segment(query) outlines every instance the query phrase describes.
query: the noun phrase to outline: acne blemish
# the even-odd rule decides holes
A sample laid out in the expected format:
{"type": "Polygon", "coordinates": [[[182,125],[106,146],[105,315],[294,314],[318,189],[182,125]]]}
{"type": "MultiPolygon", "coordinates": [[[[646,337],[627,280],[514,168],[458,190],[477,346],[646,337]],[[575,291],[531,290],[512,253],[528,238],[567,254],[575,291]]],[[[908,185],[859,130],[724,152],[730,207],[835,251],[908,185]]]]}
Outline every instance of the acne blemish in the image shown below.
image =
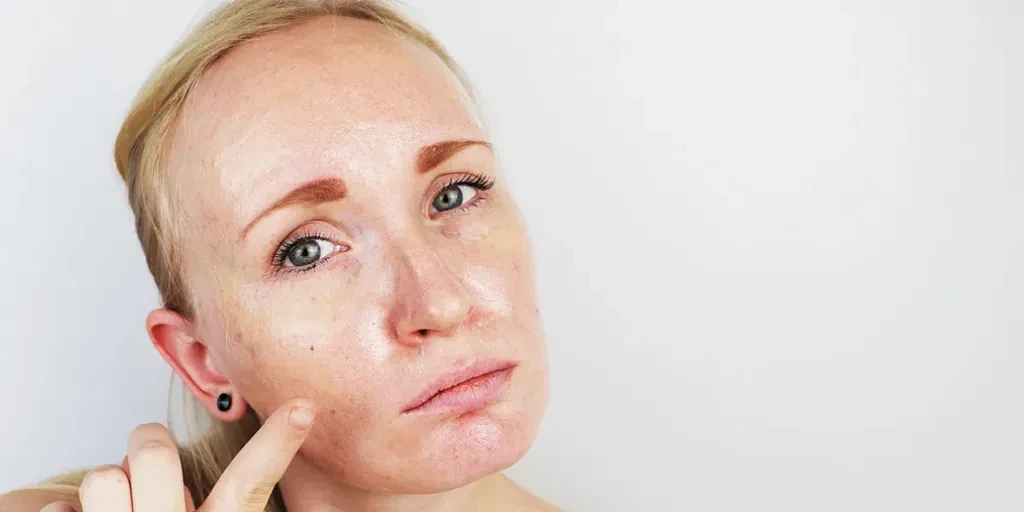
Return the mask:
{"type": "Polygon", "coordinates": [[[336,413],[336,409],[331,409],[330,412],[331,415],[335,415],[336,413]]]}

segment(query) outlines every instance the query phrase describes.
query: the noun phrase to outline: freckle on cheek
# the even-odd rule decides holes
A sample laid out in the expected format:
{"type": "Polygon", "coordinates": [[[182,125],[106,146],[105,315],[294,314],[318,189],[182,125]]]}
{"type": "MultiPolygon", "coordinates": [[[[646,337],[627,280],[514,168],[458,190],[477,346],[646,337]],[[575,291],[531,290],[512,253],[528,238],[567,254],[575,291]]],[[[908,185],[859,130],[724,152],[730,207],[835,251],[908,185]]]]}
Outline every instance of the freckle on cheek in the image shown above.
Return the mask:
{"type": "Polygon", "coordinates": [[[446,225],[442,225],[441,231],[444,236],[451,238],[457,237],[459,234],[459,230],[453,227],[446,225]]]}

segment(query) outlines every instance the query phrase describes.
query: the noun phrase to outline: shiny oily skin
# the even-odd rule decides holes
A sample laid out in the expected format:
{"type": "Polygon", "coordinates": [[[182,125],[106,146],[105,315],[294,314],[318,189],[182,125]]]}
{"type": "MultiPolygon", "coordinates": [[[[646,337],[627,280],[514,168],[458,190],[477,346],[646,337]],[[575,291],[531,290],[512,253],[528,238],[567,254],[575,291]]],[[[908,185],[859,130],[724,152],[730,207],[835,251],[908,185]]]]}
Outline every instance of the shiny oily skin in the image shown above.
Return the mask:
{"type": "Polygon", "coordinates": [[[470,145],[424,175],[416,172],[419,149],[447,140],[488,140],[457,79],[432,52],[365,21],[325,16],[248,42],[229,53],[204,75],[175,131],[170,158],[172,182],[185,251],[185,275],[196,303],[195,338],[208,348],[206,380],[228,382],[263,418],[289,397],[310,396],[321,407],[317,423],[289,472],[311,482],[327,479],[358,489],[403,492],[435,492],[460,486],[517,462],[532,443],[547,399],[546,359],[536,300],[532,251],[524,224],[489,147],[470,145]],[[489,407],[456,417],[403,415],[407,403],[445,373],[485,358],[518,362],[506,393],[489,407]],[[343,181],[346,195],[341,200],[277,210],[257,222],[242,240],[239,233],[259,212],[302,183],[333,178],[343,181]],[[329,256],[310,271],[275,267],[271,262],[282,241],[296,234],[315,234],[329,256]],[[461,189],[471,202],[440,213],[431,206],[454,176],[477,175],[495,182],[489,190],[461,189]]]}

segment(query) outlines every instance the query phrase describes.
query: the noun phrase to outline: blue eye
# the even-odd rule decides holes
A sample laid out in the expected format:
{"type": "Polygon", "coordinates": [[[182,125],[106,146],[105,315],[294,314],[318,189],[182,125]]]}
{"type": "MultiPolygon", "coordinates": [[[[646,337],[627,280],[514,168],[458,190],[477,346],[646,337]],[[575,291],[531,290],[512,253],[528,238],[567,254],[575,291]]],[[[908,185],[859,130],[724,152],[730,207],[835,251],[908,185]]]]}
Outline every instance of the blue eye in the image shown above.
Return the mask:
{"type": "Polygon", "coordinates": [[[325,240],[313,239],[307,239],[294,245],[288,252],[286,263],[290,263],[291,266],[300,267],[307,266],[317,262],[320,258],[322,254],[329,254],[333,249],[333,244],[325,240]]]}
{"type": "Polygon", "coordinates": [[[311,270],[324,261],[328,259],[335,253],[347,250],[347,246],[333,242],[323,235],[317,234],[300,233],[282,242],[275,253],[272,263],[276,269],[290,269],[290,271],[302,271],[311,270]]]}
{"type": "Polygon", "coordinates": [[[436,214],[457,209],[465,205],[471,204],[477,197],[480,191],[488,190],[494,186],[494,179],[471,173],[463,173],[449,178],[447,183],[433,198],[431,202],[431,208],[436,214]]]}
{"type": "Polygon", "coordinates": [[[441,212],[455,209],[472,200],[477,195],[477,189],[472,186],[464,184],[455,184],[447,187],[437,194],[432,202],[432,206],[436,211],[441,212]]]}

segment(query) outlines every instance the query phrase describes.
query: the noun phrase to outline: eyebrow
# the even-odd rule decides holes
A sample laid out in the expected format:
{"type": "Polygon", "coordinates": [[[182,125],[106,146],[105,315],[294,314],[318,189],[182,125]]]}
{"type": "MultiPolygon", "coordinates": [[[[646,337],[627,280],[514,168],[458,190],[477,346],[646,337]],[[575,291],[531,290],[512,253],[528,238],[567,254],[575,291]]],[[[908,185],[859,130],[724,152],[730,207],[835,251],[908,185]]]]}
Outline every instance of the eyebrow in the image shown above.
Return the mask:
{"type": "MultiPolygon", "coordinates": [[[[255,216],[243,229],[240,234],[239,240],[243,240],[255,224],[274,211],[291,206],[300,205],[310,206],[330,202],[339,201],[346,196],[347,190],[344,181],[339,178],[330,177],[314,180],[297,187],[255,216]]],[[[425,146],[418,150],[416,162],[416,173],[424,174],[434,169],[458,153],[470,146],[483,146],[493,151],[492,145],[486,141],[467,139],[443,141],[425,146]]]]}
{"type": "Polygon", "coordinates": [[[418,152],[417,159],[417,172],[420,174],[427,173],[466,148],[472,146],[478,145],[483,146],[493,151],[492,145],[486,141],[467,139],[441,141],[440,142],[422,147],[418,152]]]}
{"type": "Polygon", "coordinates": [[[239,239],[244,239],[255,224],[263,218],[276,210],[295,205],[313,205],[327,202],[338,201],[346,196],[346,186],[340,178],[322,178],[304,184],[296,188],[264,210],[246,225],[241,232],[239,239]]]}

